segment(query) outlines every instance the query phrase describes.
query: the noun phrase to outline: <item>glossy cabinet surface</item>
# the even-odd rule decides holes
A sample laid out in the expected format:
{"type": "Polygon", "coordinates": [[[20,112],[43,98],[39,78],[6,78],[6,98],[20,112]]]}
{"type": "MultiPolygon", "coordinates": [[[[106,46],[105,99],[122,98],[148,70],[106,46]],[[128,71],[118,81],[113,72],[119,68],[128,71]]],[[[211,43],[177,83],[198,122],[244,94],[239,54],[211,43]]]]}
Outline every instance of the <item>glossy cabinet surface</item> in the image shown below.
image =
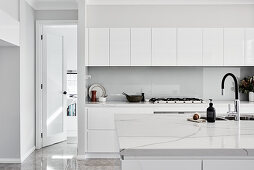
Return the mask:
{"type": "Polygon", "coordinates": [[[119,149],[116,137],[116,133],[115,131],[105,130],[102,130],[98,131],[88,131],[87,138],[88,138],[87,141],[88,148],[87,152],[100,153],[106,152],[110,153],[119,152],[119,149]]]}
{"type": "Polygon", "coordinates": [[[131,31],[131,66],[151,66],[151,29],[149,28],[132,28],[131,31]]]}
{"type": "Polygon", "coordinates": [[[109,28],[90,28],[89,31],[89,48],[88,52],[89,54],[89,58],[88,63],[89,61],[89,66],[109,66],[109,28]]]}
{"type": "Polygon", "coordinates": [[[178,57],[177,58],[177,65],[182,66],[202,66],[202,41],[202,29],[198,28],[180,28],[182,29],[178,29],[177,52],[178,57]]]}
{"type": "Polygon", "coordinates": [[[111,28],[110,31],[110,66],[130,66],[130,29],[128,28],[111,28]]]}
{"type": "Polygon", "coordinates": [[[204,160],[203,163],[203,170],[235,170],[242,170],[240,169],[247,170],[253,170],[254,164],[254,160],[204,160]]]}
{"type": "Polygon", "coordinates": [[[152,31],[152,66],[175,66],[177,62],[176,45],[177,40],[176,33],[176,29],[174,28],[153,28],[152,31]]]}
{"type": "Polygon", "coordinates": [[[207,28],[203,29],[203,66],[223,66],[223,29],[221,28],[207,28]]]}
{"type": "Polygon", "coordinates": [[[254,66],[254,28],[249,28],[245,30],[245,65],[248,66],[254,66]]]}
{"type": "Polygon", "coordinates": [[[122,162],[122,170],[163,170],[201,170],[202,168],[201,160],[125,160],[123,161],[122,162]]]}
{"type": "Polygon", "coordinates": [[[238,28],[225,28],[224,31],[224,65],[227,66],[243,66],[244,64],[244,44],[245,38],[244,33],[244,29],[238,28]]]}
{"type": "Polygon", "coordinates": [[[89,28],[86,34],[86,60],[87,66],[254,66],[254,28],[89,28]]]}

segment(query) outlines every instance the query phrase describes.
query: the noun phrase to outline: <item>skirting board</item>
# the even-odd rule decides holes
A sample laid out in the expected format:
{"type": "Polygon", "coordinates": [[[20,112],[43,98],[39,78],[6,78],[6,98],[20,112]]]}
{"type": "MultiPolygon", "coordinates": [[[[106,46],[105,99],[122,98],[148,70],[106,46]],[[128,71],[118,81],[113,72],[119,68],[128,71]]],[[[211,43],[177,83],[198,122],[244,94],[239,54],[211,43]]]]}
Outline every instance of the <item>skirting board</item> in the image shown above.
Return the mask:
{"type": "Polygon", "coordinates": [[[0,158],[0,163],[22,163],[26,158],[30,156],[31,152],[32,154],[35,149],[35,146],[30,149],[22,156],[21,156],[20,160],[19,158],[0,158]]]}
{"type": "Polygon", "coordinates": [[[32,148],[28,150],[25,154],[21,156],[21,160],[20,163],[22,163],[26,158],[30,156],[30,154],[32,154],[35,150],[35,146],[32,147],[32,148]]]}
{"type": "Polygon", "coordinates": [[[1,164],[6,163],[21,163],[21,160],[18,158],[0,158],[0,162],[1,164]]]}

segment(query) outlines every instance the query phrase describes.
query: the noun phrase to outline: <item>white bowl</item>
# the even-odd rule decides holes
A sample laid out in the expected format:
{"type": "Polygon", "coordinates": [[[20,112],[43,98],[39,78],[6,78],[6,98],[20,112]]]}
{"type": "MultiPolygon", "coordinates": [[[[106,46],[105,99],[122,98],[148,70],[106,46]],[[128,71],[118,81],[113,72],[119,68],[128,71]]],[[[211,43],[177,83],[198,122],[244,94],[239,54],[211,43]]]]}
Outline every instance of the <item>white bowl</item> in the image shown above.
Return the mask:
{"type": "Polygon", "coordinates": [[[99,97],[99,102],[106,102],[106,97],[99,97]]]}

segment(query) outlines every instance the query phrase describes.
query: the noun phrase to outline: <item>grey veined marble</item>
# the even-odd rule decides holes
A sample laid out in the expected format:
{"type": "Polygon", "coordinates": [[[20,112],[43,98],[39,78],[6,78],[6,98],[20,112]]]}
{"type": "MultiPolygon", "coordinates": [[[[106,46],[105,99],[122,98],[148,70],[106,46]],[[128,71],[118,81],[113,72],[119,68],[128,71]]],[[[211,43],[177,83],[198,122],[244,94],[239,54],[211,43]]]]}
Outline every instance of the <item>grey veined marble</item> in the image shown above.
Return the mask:
{"type": "Polygon", "coordinates": [[[75,144],[67,144],[67,142],[63,142],[55,145],[38,150],[37,150],[30,155],[22,164],[0,164],[0,170],[120,170],[120,160],[116,159],[94,159],[78,160],[76,159],[77,151],[77,145],[75,144]]]}

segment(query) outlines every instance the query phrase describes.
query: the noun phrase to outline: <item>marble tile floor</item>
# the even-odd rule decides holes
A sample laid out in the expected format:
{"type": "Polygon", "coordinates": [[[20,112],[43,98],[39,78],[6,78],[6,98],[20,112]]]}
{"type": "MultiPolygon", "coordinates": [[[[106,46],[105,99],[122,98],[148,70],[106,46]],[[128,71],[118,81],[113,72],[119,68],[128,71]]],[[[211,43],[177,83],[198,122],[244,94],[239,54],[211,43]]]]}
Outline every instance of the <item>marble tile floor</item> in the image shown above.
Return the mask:
{"type": "Polygon", "coordinates": [[[0,164],[0,170],[121,170],[120,165],[120,160],[116,159],[94,159],[78,160],[76,159],[77,149],[77,145],[75,144],[68,144],[67,142],[63,142],[58,144],[57,144],[38,150],[34,151],[22,164],[0,164]]]}

